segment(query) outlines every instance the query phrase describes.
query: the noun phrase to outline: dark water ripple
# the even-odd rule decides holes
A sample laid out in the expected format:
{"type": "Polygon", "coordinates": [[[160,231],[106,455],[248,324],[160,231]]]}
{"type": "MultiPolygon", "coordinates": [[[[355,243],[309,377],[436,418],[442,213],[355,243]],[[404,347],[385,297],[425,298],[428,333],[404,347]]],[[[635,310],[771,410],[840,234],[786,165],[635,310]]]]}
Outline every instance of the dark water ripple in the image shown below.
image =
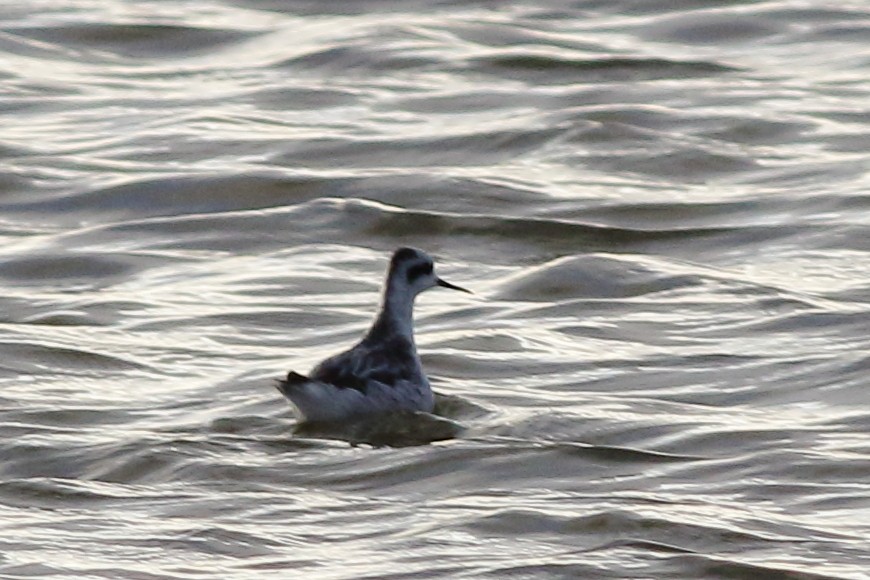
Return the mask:
{"type": "Polygon", "coordinates": [[[870,289],[866,55],[870,12],[860,3],[827,6],[781,2],[643,2],[293,1],[197,2],[174,0],[135,7],[83,2],[7,5],[0,13],[0,159],[0,577],[179,579],[296,576],[331,578],[481,577],[862,579],[870,577],[870,400],[868,396],[870,289]],[[474,289],[475,297],[430,293],[418,300],[418,343],[439,398],[434,416],[393,416],[336,427],[298,426],[271,383],[289,368],[302,370],[355,339],[370,320],[387,252],[406,243],[431,250],[444,277],[474,289]]]}
{"type": "Polygon", "coordinates": [[[187,26],[147,24],[138,23],[127,25],[112,23],[102,23],[74,24],[66,23],[56,27],[17,27],[13,29],[16,36],[39,42],[67,53],[72,50],[100,52],[136,58],[148,57],[153,58],[167,57],[176,58],[190,54],[224,48],[254,35],[240,30],[225,30],[187,26]]]}

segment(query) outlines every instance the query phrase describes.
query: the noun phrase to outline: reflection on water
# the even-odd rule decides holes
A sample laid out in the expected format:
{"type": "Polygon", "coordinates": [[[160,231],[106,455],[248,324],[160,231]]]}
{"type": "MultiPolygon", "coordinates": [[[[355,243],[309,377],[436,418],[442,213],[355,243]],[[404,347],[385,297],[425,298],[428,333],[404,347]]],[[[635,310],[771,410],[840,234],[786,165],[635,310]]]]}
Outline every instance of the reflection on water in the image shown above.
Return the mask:
{"type": "Polygon", "coordinates": [[[341,424],[313,423],[300,423],[293,431],[294,436],[347,441],[353,445],[363,445],[401,447],[426,444],[453,439],[462,435],[466,430],[461,423],[440,416],[420,413],[397,412],[374,417],[362,418],[341,424]]]}
{"type": "Polygon", "coordinates": [[[870,564],[868,482],[868,241],[866,85],[867,8],[858,4],[821,7],[768,0],[753,3],[433,2],[227,2],[92,3],[7,5],[0,16],[3,129],[0,134],[0,524],[4,532],[0,577],[246,578],[299,572],[320,578],[504,576],[587,578],[684,577],[865,578],[870,564]],[[401,244],[424,248],[478,296],[423,295],[417,303],[417,342],[439,399],[436,412],[334,426],[299,426],[272,383],[289,368],[306,368],[356,341],[372,317],[387,255],[401,244]]]}

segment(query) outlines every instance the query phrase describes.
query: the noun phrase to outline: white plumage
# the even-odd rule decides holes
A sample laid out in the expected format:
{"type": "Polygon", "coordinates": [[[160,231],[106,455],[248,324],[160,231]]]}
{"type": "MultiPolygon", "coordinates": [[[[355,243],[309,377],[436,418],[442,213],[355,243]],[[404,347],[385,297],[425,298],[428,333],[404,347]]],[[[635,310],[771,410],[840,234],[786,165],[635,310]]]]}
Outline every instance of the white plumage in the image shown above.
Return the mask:
{"type": "Polygon", "coordinates": [[[293,404],[302,420],[315,422],[340,420],[362,415],[401,410],[431,412],[434,404],[434,397],[417,352],[413,334],[413,301],[419,293],[436,286],[469,292],[465,289],[443,281],[435,275],[432,258],[420,250],[412,248],[400,248],[393,254],[385,284],[382,307],[371,328],[361,341],[351,349],[326,359],[314,368],[308,377],[292,371],[278,385],[278,389],[293,404]]]}

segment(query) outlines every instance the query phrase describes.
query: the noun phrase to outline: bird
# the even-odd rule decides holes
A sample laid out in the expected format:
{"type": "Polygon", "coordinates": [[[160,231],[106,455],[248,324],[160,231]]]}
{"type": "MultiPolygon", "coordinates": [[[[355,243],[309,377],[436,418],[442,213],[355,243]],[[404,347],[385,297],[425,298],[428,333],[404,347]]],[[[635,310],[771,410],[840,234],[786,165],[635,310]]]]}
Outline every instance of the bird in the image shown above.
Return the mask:
{"type": "Polygon", "coordinates": [[[434,396],[416,348],[413,329],[413,306],[416,296],[432,287],[441,287],[471,294],[469,290],[445,281],[435,274],[433,258],[421,250],[409,247],[396,249],[391,258],[383,289],[381,307],[370,329],[356,345],[319,363],[307,376],[291,370],[284,379],[278,381],[277,388],[291,403],[302,423],[332,422],[396,411],[414,411],[433,412],[434,396]]]}

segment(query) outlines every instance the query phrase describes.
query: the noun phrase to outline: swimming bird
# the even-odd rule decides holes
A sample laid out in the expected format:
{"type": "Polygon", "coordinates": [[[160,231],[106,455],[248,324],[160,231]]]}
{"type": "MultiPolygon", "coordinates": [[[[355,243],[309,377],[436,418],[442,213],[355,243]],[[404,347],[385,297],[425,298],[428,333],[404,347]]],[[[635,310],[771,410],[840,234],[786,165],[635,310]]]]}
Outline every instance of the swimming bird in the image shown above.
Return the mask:
{"type": "Polygon", "coordinates": [[[277,388],[295,407],[301,420],[313,422],[332,422],[360,416],[391,411],[433,411],[434,397],[415,345],[413,330],[413,304],[417,295],[436,286],[471,293],[466,289],[442,280],[435,274],[433,259],[420,249],[404,247],[395,251],[391,259],[384,287],[381,308],[371,327],[361,341],[348,350],[322,361],[307,376],[290,371],[285,379],[278,382],[277,388]]]}

